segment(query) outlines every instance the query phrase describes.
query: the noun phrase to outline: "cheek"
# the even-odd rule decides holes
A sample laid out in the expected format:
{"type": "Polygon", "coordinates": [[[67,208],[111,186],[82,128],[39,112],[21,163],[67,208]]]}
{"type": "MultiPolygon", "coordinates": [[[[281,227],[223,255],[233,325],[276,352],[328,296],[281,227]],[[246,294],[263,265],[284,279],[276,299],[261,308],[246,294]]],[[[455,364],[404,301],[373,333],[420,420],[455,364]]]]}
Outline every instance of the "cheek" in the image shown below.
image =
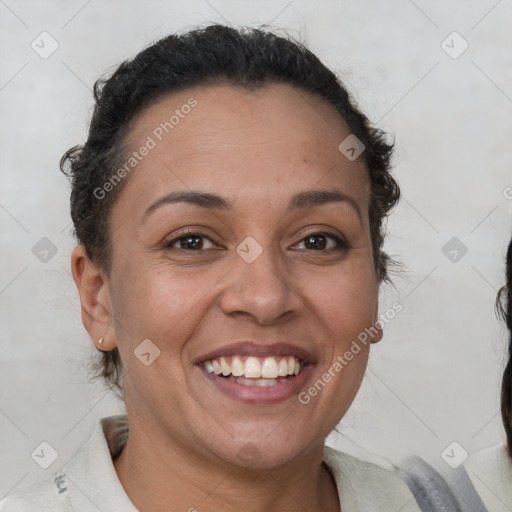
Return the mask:
{"type": "Polygon", "coordinates": [[[315,289],[316,293],[311,293],[311,303],[315,304],[315,312],[320,322],[319,331],[325,337],[324,346],[325,359],[319,365],[319,376],[300,399],[311,404],[325,415],[325,434],[329,433],[348,410],[358,391],[366,370],[370,348],[370,330],[376,320],[377,297],[378,289],[371,272],[351,272],[347,274],[338,274],[337,279],[333,278],[323,283],[325,286],[320,287],[318,281],[315,289]]]}
{"type": "Polygon", "coordinates": [[[345,268],[335,272],[315,278],[309,279],[306,286],[308,299],[320,319],[330,330],[332,335],[344,342],[349,338],[357,335],[376,321],[378,294],[378,287],[372,267],[366,265],[358,267],[354,266],[345,268]]]}
{"type": "Polygon", "coordinates": [[[116,330],[116,336],[121,345],[135,346],[147,337],[159,347],[173,352],[180,351],[181,340],[185,340],[198,321],[197,316],[201,311],[201,304],[207,304],[208,292],[220,277],[217,272],[194,272],[189,269],[178,271],[167,264],[157,264],[143,260],[136,263],[137,258],[133,258],[131,262],[123,262],[118,265],[112,297],[112,302],[115,318],[119,320],[120,328],[116,330]]]}
{"type": "Polygon", "coordinates": [[[319,322],[319,334],[324,337],[324,350],[325,358],[321,363],[321,381],[326,384],[326,391],[319,404],[326,408],[326,413],[337,421],[338,416],[345,413],[357,393],[366,369],[370,347],[370,332],[377,318],[378,287],[371,262],[368,264],[354,265],[327,276],[310,280],[308,285],[310,306],[319,322]]]}
{"type": "MultiPolygon", "coordinates": [[[[168,268],[164,270],[158,266],[150,264],[143,265],[129,264],[117,267],[124,273],[119,272],[112,301],[116,321],[115,326],[116,340],[127,375],[125,382],[125,394],[132,400],[143,400],[150,407],[161,407],[161,389],[171,389],[185,385],[186,377],[183,368],[182,354],[187,341],[191,337],[204,312],[201,306],[205,300],[206,292],[211,288],[210,279],[192,279],[168,268]],[[148,366],[136,355],[150,352],[150,362],[148,366]],[[118,279],[121,274],[130,278],[118,279]],[[145,340],[150,340],[154,345],[148,344],[145,340]],[[143,351],[140,347],[146,347],[143,351]]],[[[168,407],[180,407],[180,393],[165,397],[168,407]]]]}

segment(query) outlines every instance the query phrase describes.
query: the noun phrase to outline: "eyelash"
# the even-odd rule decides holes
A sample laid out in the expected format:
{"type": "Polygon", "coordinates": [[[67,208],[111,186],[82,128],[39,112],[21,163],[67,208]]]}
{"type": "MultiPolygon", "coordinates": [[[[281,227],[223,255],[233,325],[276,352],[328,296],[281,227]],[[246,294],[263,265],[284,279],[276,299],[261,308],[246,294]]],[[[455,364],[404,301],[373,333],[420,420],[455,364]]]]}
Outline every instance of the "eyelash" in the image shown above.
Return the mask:
{"type": "MultiPolygon", "coordinates": [[[[351,248],[348,242],[342,238],[328,232],[313,232],[308,234],[301,239],[299,243],[303,242],[308,238],[319,236],[323,236],[334,241],[337,245],[337,247],[333,248],[316,251],[313,249],[305,249],[310,251],[319,252],[344,251],[351,249],[351,248]]],[[[164,244],[163,248],[167,250],[175,249],[187,252],[203,252],[203,250],[198,250],[196,251],[192,249],[172,248],[173,245],[182,240],[189,238],[197,237],[204,238],[214,244],[213,240],[202,233],[195,231],[188,231],[187,231],[168,241],[164,244]]]]}

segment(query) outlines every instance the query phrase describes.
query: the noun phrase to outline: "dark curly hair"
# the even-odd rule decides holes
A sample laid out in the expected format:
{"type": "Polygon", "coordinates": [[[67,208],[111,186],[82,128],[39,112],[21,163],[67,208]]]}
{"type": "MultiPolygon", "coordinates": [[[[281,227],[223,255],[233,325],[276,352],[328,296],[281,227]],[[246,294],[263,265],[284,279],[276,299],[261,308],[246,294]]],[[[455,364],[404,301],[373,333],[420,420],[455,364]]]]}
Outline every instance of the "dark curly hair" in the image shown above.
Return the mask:
{"type": "Polygon", "coordinates": [[[508,332],[508,359],[502,379],[501,398],[501,409],[502,419],[507,439],[508,454],[512,457],[512,238],[509,243],[506,258],[506,284],[499,290],[496,301],[496,308],[500,316],[505,322],[508,332]]]}
{"type": "MultiPolygon", "coordinates": [[[[225,84],[253,90],[272,84],[288,84],[296,89],[322,99],[337,110],[351,131],[364,145],[363,157],[369,174],[370,186],[369,218],[375,268],[379,280],[387,280],[389,257],[383,252],[384,220],[398,200],[400,193],[398,185],[390,173],[390,160],[394,145],[386,143],[386,133],[372,127],[368,119],[357,107],[341,80],[301,43],[289,37],[278,36],[267,29],[236,28],[216,24],[179,34],[172,34],[150,45],[131,60],[123,62],[109,78],[98,79],[94,87],[95,104],[86,142],[67,151],[60,161],[60,168],[71,180],[71,213],[76,238],[92,261],[109,274],[111,262],[110,254],[109,213],[127,178],[99,200],[93,192],[112,178],[128,149],[126,137],[136,116],[163,96],[194,87],[225,84]]],[[[94,364],[95,377],[104,377],[111,388],[123,393],[120,356],[117,348],[101,354],[101,361],[94,364]]]]}

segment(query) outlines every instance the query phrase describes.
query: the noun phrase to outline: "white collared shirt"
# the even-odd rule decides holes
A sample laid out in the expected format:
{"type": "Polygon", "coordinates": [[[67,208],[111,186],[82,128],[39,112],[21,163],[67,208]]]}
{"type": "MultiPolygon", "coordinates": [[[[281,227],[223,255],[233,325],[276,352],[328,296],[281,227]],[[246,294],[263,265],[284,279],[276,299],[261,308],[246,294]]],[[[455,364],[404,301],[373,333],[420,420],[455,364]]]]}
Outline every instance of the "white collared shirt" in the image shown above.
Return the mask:
{"type": "MultiPolygon", "coordinates": [[[[128,432],[127,415],[105,417],[97,421],[94,431],[88,442],[81,447],[73,460],[60,471],[55,473],[49,478],[13,493],[0,502],[0,512],[99,512],[138,512],[127,495],[116,473],[113,460],[120,452],[127,440],[128,432]]],[[[419,508],[405,483],[396,475],[376,465],[362,461],[349,455],[325,446],[323,460],[329,467],[336,481],[342,512],[418,512],[419,508]]]]}
{"type": "Polygon", "coordinates": [[[507,453],[505,445],[498,445],[478,451],[471,455],[464,465],[468,475],[486,507],[491,512],[510,512],[512,509],[512,460],[507,453]]]}

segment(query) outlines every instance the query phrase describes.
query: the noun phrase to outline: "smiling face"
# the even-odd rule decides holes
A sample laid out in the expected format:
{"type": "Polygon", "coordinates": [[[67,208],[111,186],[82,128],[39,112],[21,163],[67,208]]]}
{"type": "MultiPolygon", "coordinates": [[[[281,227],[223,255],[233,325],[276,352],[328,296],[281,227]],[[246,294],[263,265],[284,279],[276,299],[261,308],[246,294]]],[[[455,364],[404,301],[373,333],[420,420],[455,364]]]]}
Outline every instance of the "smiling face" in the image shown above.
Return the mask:
{"type": "MultiPolygon", "coordinates": [[[[374,265],[368,217],[369,179],[362,157],[350,162],[337,147],[351,133],[340,116],[321,100],[283,85],[271,85],[255,92],[228,86],[195,88],[165,97],[145,110],[135,121],[128,140],[132,149],[141,147],[150,135],[156,144],[136,166],[114,205],[110,219],[112,268],[100,295],[111,315],[106,338],[119,347],[126,373],[125,390],[128,412],[159,439],[204,459],[242,466],[249,461],[258,467],[273,467],[323,446],[324,439],[345,414],[359,388],[367,362],[369,344],[359,344],[359,352],[340,369],[340,359],[360,333],[376,322],[378,286],[374,265]],[[158,141],[154,130],[193,96],[198,104],[158,141]],[[161,351],[151,364],[145,365],[133,354],[144,339],[150,360],[161,351]],[[307,392],[320,379],[316,394],[307,392]],[[298,400],[307,393],[310,400],[298,400]]],[[[101,337],[93,322],[87,329],[101,337]]]]}

